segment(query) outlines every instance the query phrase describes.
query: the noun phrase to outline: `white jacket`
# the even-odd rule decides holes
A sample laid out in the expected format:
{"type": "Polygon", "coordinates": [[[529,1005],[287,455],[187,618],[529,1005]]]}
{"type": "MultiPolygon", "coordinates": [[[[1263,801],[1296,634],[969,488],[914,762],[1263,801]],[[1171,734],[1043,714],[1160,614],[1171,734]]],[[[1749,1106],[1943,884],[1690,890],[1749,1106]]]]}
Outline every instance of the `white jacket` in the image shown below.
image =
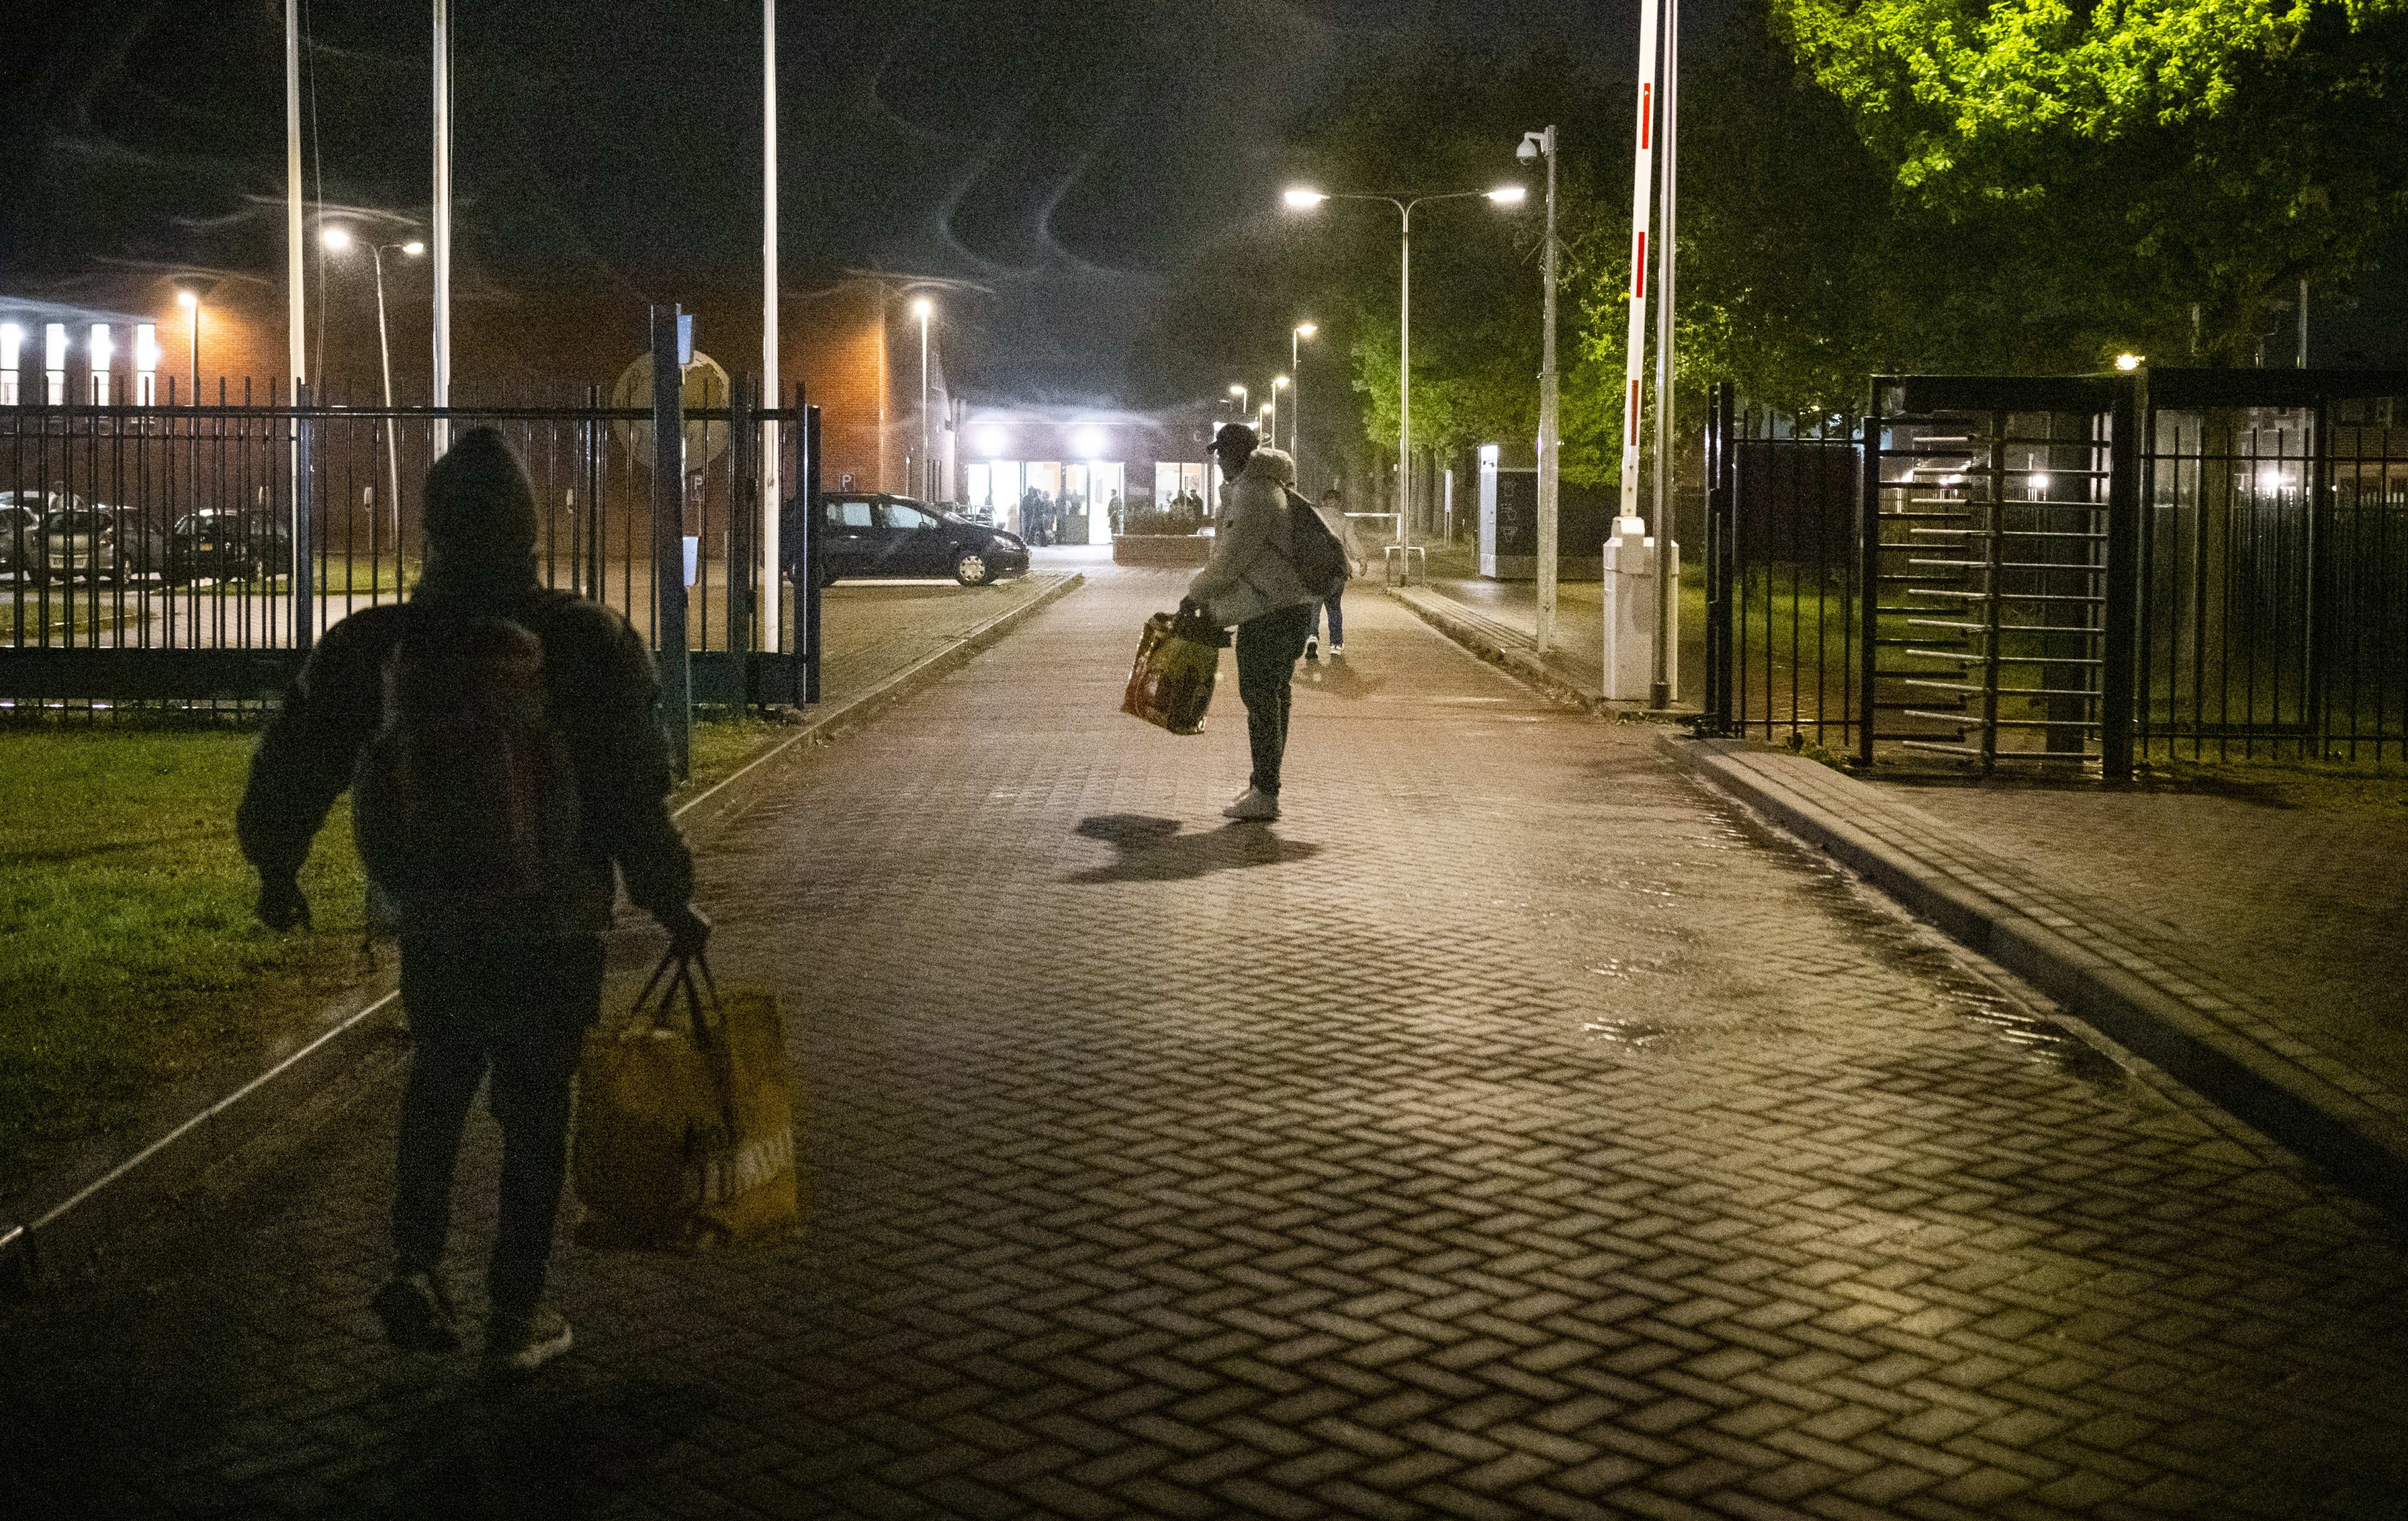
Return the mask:
{"type": "Polygon", "coordinates": [[[1222,517],[1208,563],[1191,581],[1188,596],[1206,607],[1215,622],[1226,628],[1282,609],[1314,602],[1317,594],[1305,588],[1289,561],[1291,538],[1285,487],[1294,478],[1294,463],[1284,452],[1265,447],[1255,452],[1240,476],[1225,487],[1222,517]]]}

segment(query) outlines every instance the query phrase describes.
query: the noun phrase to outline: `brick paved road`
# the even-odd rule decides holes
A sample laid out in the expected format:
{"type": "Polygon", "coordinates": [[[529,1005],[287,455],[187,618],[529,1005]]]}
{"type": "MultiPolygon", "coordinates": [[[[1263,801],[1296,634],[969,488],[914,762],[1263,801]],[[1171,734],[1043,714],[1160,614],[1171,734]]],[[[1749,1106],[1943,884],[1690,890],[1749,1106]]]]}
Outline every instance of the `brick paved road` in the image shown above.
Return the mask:
{"type": "Polygon", "coordinates": [[[0,1513],[445,1514],[2045,1516],[2400,1514],[2408,1260],[2368,1217],[2228,1126],[2036,1024],[1943,950],[1669,773],[1642,735],[1547,709],[1376,597],[1350,619],[1350,668],[1300,697],[1287,821],[1224,829],[1215,810],[1242,778],[1240,725],[1174,740],[1112,711],[1136,619],[1177,583],[1138,573],[1107,578],[816,759],[721,838],[707,869],[722,966],[776,975],[811,1091],[812,1232],[796,1246],[702,1261],[566,1254],[565,1301],[583,1345],[534,1388],[482,1392],[460,1361],[395,1356],[366,1342],[389,1101],[364,1106],[163,1277],[6,1327],[0,1513]]]}

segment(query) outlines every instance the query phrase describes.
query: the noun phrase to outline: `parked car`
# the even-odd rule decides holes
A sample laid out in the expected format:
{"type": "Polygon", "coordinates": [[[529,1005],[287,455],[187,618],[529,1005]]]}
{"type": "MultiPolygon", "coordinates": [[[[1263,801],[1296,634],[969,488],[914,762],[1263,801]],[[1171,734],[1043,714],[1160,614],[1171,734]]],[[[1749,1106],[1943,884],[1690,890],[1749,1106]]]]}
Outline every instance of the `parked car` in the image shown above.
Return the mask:
{"type": "Polygon", "coordinates": [[[32,508],[7,499],[0,502],[0,575],[16,580],[21,570],[28,577],[38,576],[42,555],[41,515],[32,508]]]}
{"type": "Polygon", "coordinates": [[[54,512],[84,505],[83,498],[55,486],[47,490],[25,489],[0,491],[0,573],[22,579],[41,580],[45,563],[46,538],[44,525],[54,512]]]}
{"type": "Polygon", "coordinates": [[[935,577],[950,575],[966,586],[982,584],[1004,575],[1025,573],[1031,561],[1026,544],[1016,536],[973,521],[947,509],[885,494],[838,493],[823,495],[823,513],[816,552],[822,584],[847,576],[935,577]]]}
{"type": "Polygon", "coordinates": [[[99,503],[86,503],[54,509],[44,522],[42,578],[49,580],[85,579],[117,583],[165,575],[169,563],[166,536],[150,524],[137,509],[99,503]]]}
{"type": "Polygon", "coordinates": [[[289,567],[291,537],[288,527],[273,514],[210,509],[190,513],[178,520],[169,538],[168,559],[171,579],[183,583],[205,579],[247,581],[272,579],[289,567]]]}

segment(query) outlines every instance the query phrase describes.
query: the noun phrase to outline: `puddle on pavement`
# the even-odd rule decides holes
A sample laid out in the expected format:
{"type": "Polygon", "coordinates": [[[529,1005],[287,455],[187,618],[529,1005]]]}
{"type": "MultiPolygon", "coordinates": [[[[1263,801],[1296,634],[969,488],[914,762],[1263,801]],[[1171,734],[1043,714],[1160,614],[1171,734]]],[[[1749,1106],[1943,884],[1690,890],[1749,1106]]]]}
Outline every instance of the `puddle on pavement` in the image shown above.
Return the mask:
{"type": "MultiPolygon", "coordinates": [[[[2008,994],[1972,969],[1963,951],[1935,928],[1916,921],[1870,887],[1855,882],[1828,860],[1768,830],[1719,795],[1698,787],[1699,800],[1719,822],[1709,836],[1697,841],[1710,850],[1757,850],[1795,864],[1802,880],[1798,883],[1836,923],[1847,939],[1932,993],[1942,1008],[2031,1058],[2097,1088],[2128,1097],[2136,1093],[2134,1079],[2115,1060],[2042,1011],[2008,994]]],[[[1668,1043],[1664,1031],[1637,1041],[1620,1039],[1620,1032],[1596,1030],[1591,1037],[1639,1049],[1660,1050],[1668,1043]]]]}

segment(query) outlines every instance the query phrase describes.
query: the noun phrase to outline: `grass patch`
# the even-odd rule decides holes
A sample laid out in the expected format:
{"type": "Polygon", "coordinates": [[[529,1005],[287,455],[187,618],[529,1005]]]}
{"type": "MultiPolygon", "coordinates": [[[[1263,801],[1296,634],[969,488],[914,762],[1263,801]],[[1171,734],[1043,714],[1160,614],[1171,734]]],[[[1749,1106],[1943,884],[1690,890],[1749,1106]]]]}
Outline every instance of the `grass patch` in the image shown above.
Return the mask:
{"type": "Polygon", "coordinates": [[[2408,774],[2397,769],[2386,771],[2341,763],[2259,761],[2207,762],[2153,759],[2136,762],[2136,779],[2149,785],[2225,795],[2270,806],[2365,812],[2396,822],[2408,816],[2408,774]]]}
{"type": "MultiPolygon", "coordinates": [[[[265,929],[251,913],[257,884],[234,839],[233,820],[255,736],[251,730],[150,728],[126,723],[0,728],[0,768],[11,803],[0,819],[0,1179],[22,1180],[38,1149],[108,1133],[135,1118],[168,1084],[222,1063],[294,1044],[312,1012],[361,977],[364,882],[342,803],[319,837],[302,881],[314,911],[315,929],[285,937],[265,929]]],[[[680,788],[679,801],[722,781],[790,727],[747,717],[695,726],[692,780],[680,788]]]]}
{"type": "Polygon", "coordinates": [[[13,806],[0,819],[0,963],[11,970],[0,983],[0,1176],[16,1175],[29,1147],[109,1130],[160,1087],[234,1053],[276,1040],[294,1016],[358,975],[363,885],[346,816],[339,808],[302,879],[316,910],[317,930],[286,938],[264,928],[251,914],[255,882],[233,839],[232,821],[253,737],[246,732],[45,727],[0,732],[0,777],[6,777],[13,806]]]}

